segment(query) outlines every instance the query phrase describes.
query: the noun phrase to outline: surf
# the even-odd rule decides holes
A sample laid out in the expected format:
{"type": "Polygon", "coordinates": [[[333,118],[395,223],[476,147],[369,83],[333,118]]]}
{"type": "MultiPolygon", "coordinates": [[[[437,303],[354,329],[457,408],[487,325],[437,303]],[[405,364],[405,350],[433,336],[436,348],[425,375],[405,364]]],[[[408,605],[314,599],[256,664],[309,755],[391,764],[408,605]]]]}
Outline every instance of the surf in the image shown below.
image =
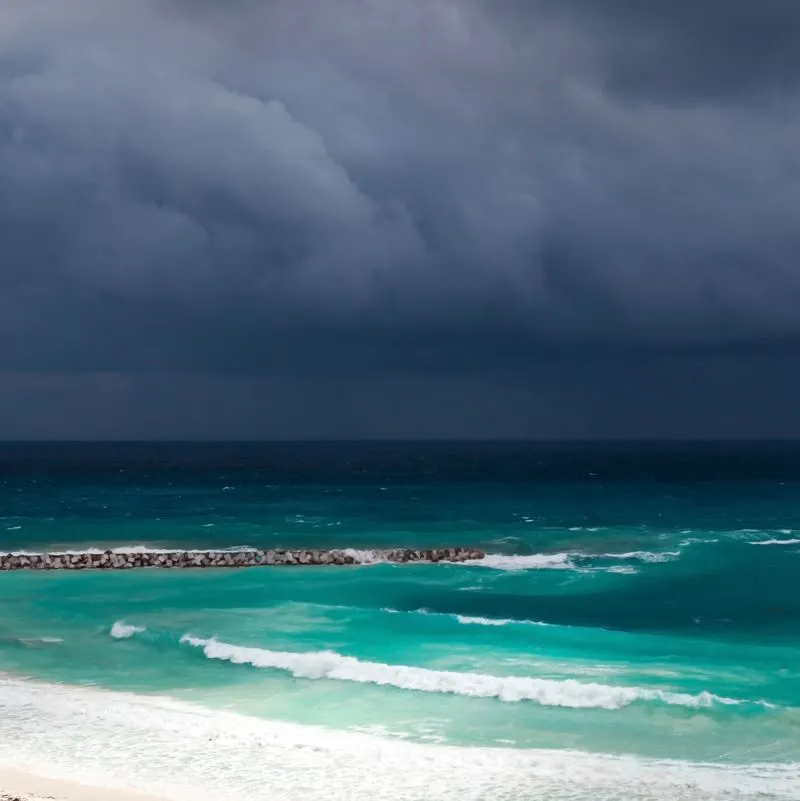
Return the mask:
{"type": "Polygon", "coordinates": [[[224,798],[254,801],[268,795],[288,801],[340,801],[370,796],[390,801],[516,801],[543,797],[555,801],[718,801],[747,798],[793,801],[800,796],[800,763],[738,765],[605,755],[572,750],[461,747],[408,743],[365,734],[290,723],[268,721],[166,698],[28,681],[0,675],[0,736],[4,745],[0,765],[67,780],[79,773],[83,781],[95,785],[150,791],[173,801],[209,801],[224,798]]]}
{"type": "Polygon", "coordinates": [[[316,680],[324,679],[394,687],[398,689],[483,698],[494,698],[507,703],[530,701],[543,706],[616,710],[637,702],[655,702],[698,709],[721,705],[732,706],[751,703],[763,707],[771,706],[761,701],[751,702],[719,696],[707,691],[693,694],[638,687],[617,686],[583,682],[573,679],[553,679],[460,672],[368,661],[330,651],[302,652],[279,651],[232,644],[213,639],[206,639],[184,634],[179,643],[201,650],[208,659],[283,671],[297,678],[316,680]]]}

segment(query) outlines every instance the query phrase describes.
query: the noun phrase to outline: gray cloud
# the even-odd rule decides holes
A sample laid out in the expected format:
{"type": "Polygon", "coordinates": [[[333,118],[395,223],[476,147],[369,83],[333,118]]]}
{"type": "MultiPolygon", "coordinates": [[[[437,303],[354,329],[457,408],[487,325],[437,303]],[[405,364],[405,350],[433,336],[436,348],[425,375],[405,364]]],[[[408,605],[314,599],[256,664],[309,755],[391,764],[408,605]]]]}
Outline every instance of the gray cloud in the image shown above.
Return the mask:
{"type": "Polygon", "coordinates": [[[569,17],[589,33],[605,60],[601,67],[612,88],[633,94],[646,101],[656,96],[663,101],[721,103],[734,102],[744,96],[759,103],[764,92],[771,102],[796,91],[800,77],[800,8],[791,0],[711,0],[701,3],[684,0],[672,2],[639,3],[634,0],[614,0],[601,4],[585,0],[535,0],[526,6],[534,21],[542,10],[569,17]]]}
{"type": "Polygon", "coordinates": [[[800,62],[800,14],[790,2],[608,2],[577,0],[488,3],[481,0],[340,0],[201,2],[154,0],[129,6],[85,1],[4,3],[0,45],[0,368],[16,372],[273,376],[357,374],[410,381],[450,373],[525,395],[525,382],[556,382],[557,365],[584,377],[566,384],[591,388],[598,379],[595,364],[619,363],[654,393],[674,373],[675,360],[701,358],[726,366],[734,356],[784,365],[800,339],[800,203],[800,115],[795,88],[800,62]],[[517,376],[521,389],[507,389],[507,376],[517,376]]]}

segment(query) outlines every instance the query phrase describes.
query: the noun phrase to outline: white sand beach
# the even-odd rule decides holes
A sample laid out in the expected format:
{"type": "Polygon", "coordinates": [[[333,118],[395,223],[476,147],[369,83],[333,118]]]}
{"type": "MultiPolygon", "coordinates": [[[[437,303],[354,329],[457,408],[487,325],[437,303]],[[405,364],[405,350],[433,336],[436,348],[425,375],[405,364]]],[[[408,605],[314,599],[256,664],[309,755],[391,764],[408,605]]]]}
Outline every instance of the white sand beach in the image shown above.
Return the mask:
{"type": "Polygon", "coordinates": [[[63,801],[165,801],[159,797],[133,792],[129,792],[110,787],[102,788],[65,781],[56,780],[8,769],[2,768],[0,772],[0,801],[63,801]]]}

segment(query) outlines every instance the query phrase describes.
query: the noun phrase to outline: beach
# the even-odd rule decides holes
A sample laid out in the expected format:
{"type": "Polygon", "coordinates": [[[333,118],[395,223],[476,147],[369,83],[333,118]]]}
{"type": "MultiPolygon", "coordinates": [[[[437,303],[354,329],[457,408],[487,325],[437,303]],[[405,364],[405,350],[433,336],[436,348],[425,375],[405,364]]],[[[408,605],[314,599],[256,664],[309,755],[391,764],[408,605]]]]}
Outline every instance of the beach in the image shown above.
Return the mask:
{"type": "Polygon", "coordinates": [[[165,801],[156,796],[148,795],[111,788],[104,788],[48,778],[5,768],[0,768],[0,801],[149,801],[165,801]]]}

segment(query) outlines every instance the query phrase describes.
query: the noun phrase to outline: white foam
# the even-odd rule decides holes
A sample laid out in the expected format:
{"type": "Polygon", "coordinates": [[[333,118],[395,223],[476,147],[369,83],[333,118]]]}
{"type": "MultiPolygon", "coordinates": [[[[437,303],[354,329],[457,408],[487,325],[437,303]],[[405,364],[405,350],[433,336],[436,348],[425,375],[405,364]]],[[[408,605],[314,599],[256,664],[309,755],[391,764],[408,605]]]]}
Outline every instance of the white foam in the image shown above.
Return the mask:
{"type": "Polygon", "coordinates": [[[147,630],[143,627],[127,624],[122,621],[116,621],[112,626],[110,630],[110,635],[116,639],[127,639],[132,637],[147,630]]]}
{"type": "Polygon", "coordinates": [[[511,571],[537,569],[575,569],[569,553],[556,553],[554,554],[512,555],[496,554],[487,554],[483,559],[469,560],[462,564],[494,569],[511,571]]]}
{"type": "Polygon", "coordinates": [[[613,566],[615,567],[608,568],[607,572],[616,574],[633,575],[639,572],[636,567],[628,566],[613,566]]]}
{"type": "Polygon", "coordinates": [[[331,651],[299,652],[274,651],[230,644],[213,639],[204,639],[185,634],[180,642],[202,649],[207,658],[285,671],[299,678],[336,680],[390,686],[408,690],[497,699],[507,702],[532,701],[545,706],[584,708],[618,709],[638,701],[659,701],[667,704],[697,708],[721,704],[740,704],[738,700],[721,697],[704,691],[696,695],[646,688],[583,683],[573,679],[560,680],[457,672],[365,661],[331,651]]]}
{"type": "Polygon", "coordinates": [[[463,625],[481,625],[485,626],[498,627],[510,625],[518,625],[546,627],[552,625],[544,622],[523,619],[505,619],[489,618],[477,616],[468,616],[457,614],[433,612],[427,609],[423,608],[405,612],[401,610],[385,607],[381,611],[391,614],[417,614],[430,617],[444,618],[454,620],[463,625]]]}
{"type": "Polygon", "coordinates": [[[373,798],[385,801],[587,801],[717,801],[746,798],[795,800],[800,797],[800,764],[721,765],[593,754],[569,750],[459,747],[410,743],[357,733],[262,720],[165,699],[76,687],[50,685],[0,677],[0,765],[48,776],[114,788],[138,790],[176,801],[209,801],[230,797],[242,801],[348,801],[355,798],[373,798]]]}
{"type": "Polygon", "coordinates": [[[607,553],[595,555],[587,554],[583,555],[596,558],[628,560],[636,560],[648,563],[661,563],[671,561],[682,556],[680,551],[659,552],[639,551],[633,551],[622,553],[607,553]]]}
{"type": "Polygon", "coordinates": [[[800,544],[800,539],[772,539],[768,540],[752,542],[753,545],[766,546],[774,545],[783,546],[800,544]]]}
{"type": "Polygon", "coordinates": [[[659,563],[671,561],[681,556],[680,551],[657,552],[643,551],[635,551],[620,553],[590,553],[582,551],[570,551],[558,553],[545,553],[526,555],[488,554],[483,559],[469,560],[463,564],[509,571],[540,569],[585,570],[606,570],[619,573],[634,573],[633,569],[612,567],[608,568],[584,565],[582,561],[597,559],[636,560],[647,563],[659,563]]]}
{"type": "Polygon", "coordinates": [[[456,618],[459,623],[466,625],[478,625],[500,627],[513,623],[515,621],[508,619],[495,619],[480,617],[473,617],[460,615],[456,615],[456,618]]]}
{"type": "Polygon", "coordinates": [[[158,554],[181,553],[197,554],[210,552],[229,553],[251,552],[257,550],[251,546],[244,545],[225,548],[218,548],[184,549],[179,547],[163,548],[140,544],[116,546],[112,548],[104,547],[90,547],[74,550],[65,550],[61,549],[42,551],[14,551],[3,555],[18,556],[67,556],[91,554],[96,555],[104,554],[109,551],[115,554],[158,554]]]}
{"type": "Polygon", "coordinates": [[[481,617],[476,617],[460,615],[455,616],[459,624],[468,625],[477,625],[497,627],[512,625],[528,625],[546,627],[551,624],[538,621],[510,619],[500,619],[481,617]]]}
{"type": "Polygon", "coordinates": [[[346,549],[333,551],[332,553],[339,553],[345,556],[353,559],[355,563],[364,565],[381,563],[386,561],[384,556],[380,552],[373,550],[356,549],[348,548],[346,549]]]}

